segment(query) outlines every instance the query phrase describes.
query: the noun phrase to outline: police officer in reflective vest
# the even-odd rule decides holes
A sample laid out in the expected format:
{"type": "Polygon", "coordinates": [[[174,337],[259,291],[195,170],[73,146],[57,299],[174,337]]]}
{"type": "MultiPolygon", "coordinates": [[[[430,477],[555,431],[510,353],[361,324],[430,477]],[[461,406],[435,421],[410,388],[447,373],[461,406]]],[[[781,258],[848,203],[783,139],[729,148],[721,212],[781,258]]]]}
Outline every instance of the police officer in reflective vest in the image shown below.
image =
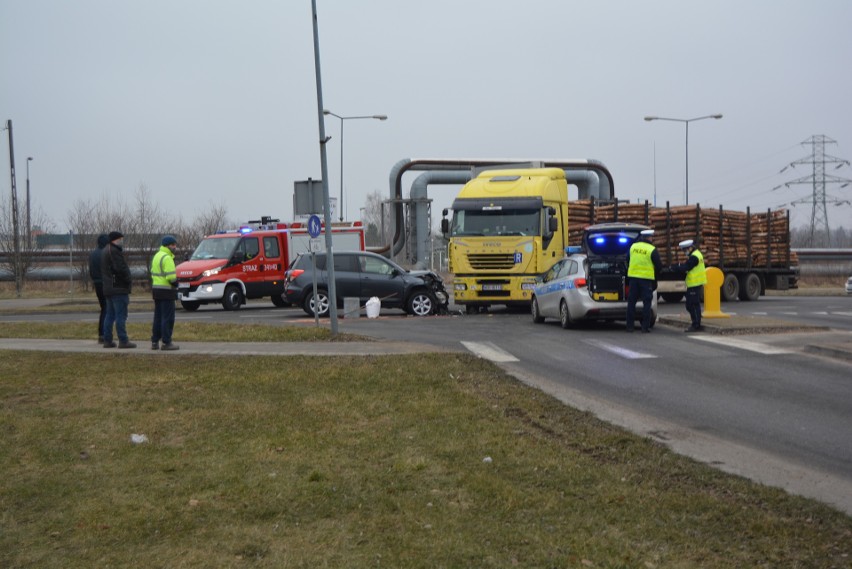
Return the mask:
{"type": "Polygon", "coordinates": [[[162,239],[160,248],[153,258],[151,267],[152,285],[152,294],[155,306],[152,328],[151,345],[152,350],[179,350],[178,346],[172,343],[172,335],[175,319],[175,303],[177,296],[176,291],[177,281],[174,254],[177,244],[176,238],[170,235],[165,235],[162,239]],[[162,348],[159,347],[162,339],[162,348]]]}
{"type": "Polygon", "coordinates": [[[643,333],[650,332],[653,295],[656,288],[656,277],[662,267],[658,250],[649,240],[655,230],[643,230],[631,247],[627,256],[628,268],[628,282],[629,286],[626,322],[626,328],[629,333],[634,331],[634,319],[636,302],[641,298],[643,302],[643,309],[641,327],[643,333]]]}
{"type": "Polygon", "coordinates": [[[695,245],[694,240],[681,241],[678,246],[688,254],[687,263],[672,267],[677,271],[686,273],[685,282],[687,288],[686,297],[686,307],[691,319],[691,325],[684,331],[688,333],[704,330],[701,324],[701,300],[703,285],[707,283],[706,272],[703,255],[695,245]]]}

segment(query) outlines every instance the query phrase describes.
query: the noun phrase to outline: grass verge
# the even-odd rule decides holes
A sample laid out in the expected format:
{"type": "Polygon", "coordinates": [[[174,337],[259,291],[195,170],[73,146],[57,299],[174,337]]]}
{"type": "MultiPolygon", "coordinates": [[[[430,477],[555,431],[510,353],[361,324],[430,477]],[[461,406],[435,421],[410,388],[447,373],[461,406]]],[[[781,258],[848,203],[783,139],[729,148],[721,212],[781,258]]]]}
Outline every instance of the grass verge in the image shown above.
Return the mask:
{"type": "MultiPolygon", "coordinates": [[[[352,334],[339,333],[333,340],[329,329],[310,326],[268,326],[252,324],[243,324],[184,322],[178,320],[175,324],[173,337],[176,343],[183,341],[256,342],[335,341],[368,341],[369,338],[352,334]]],[[[0,329],[0,338],[18,338],[81,339],[96,340],[93,330],[97,327],[95,323],[55,322],[6,322],[0,329]]],[[[151,323],[127,323],[127,332],[131,340],[137,342],[148,342],[151,336],[151,323]]]]}
{"type": "Polygon", "coordinates": [[[0,352],[0,527],[0,566],[7,567],[488,567],[849,567],[852,519],[825,506],[719,472],[569,408],[550,397],[514,381],[488,362],[460,354],[349,358],[215,358],[176,354],[165,370],[161,359],[116,355],[52,353],[47,367],[44,353],[0,352]],[[133,433],[147,435],[148,443],[130,444],[133,433]]]}

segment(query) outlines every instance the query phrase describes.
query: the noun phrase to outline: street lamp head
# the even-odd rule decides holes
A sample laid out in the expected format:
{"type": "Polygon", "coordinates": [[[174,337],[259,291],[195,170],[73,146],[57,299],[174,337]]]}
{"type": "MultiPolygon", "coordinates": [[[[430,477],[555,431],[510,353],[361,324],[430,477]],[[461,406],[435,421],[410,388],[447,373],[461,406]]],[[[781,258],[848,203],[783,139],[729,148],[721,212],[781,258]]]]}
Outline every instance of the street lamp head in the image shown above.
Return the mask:
{"type": "Polygon", "coordinates": [[[644,119],[646,121],[651,121],[656,120],[659,118],[655,116],[645,116],[644,119]]]}
{"type": "Polygon", "coordinates": [[[723,115],[721,114],[715,114],[710,116],[714,119],[719,119],[723,118],[723,115]]]}
{"type": "Polygon", "coordinates": [[[33,157],[29,157],[28,156],[27,161],[32,161],[33,159],[33,157]]]}
{"type": "Polygon", "coordinates": [[[372,118],[377,119],[383,121],[388,119],[387,115],[373,115],[372,118]]]}

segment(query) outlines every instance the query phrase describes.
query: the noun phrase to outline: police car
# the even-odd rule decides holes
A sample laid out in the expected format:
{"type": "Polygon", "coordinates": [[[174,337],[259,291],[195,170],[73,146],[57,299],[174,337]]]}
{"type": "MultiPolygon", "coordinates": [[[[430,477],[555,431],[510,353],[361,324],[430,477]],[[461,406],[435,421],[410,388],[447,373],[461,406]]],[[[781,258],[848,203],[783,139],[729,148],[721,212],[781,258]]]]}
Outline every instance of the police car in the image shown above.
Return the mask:
{"type": "MultiPolygon", "coordinates": [[[[625,321],[627,309],[627,255],[631,246],[641,231],[648,228],[640,224],[617,223],[607,223],[591,226],[584,231],[583,246],[566,248],[568,255],[557,263],[549,270],[537,278],[531,303],[531,312],[534,323],[543,323],[547,318],[558,319],[564,329],[582,321],[625,321]]],[[[653,295],[651,326],[655,323],[657,316],[657,298],[653,295]]],[[[641,302],[635,308],[641,316],[641,302]]]]}

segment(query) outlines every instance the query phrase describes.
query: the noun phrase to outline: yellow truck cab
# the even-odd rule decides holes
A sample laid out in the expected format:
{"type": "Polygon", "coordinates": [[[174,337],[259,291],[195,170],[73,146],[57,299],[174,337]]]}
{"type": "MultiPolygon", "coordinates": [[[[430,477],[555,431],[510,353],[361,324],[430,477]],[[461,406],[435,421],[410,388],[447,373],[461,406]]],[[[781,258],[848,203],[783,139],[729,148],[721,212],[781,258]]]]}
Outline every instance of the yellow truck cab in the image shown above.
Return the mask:
{"type": "Polygon", "coordinates": [[[441,230],[449,240],[448,249],[449,270],[454,274],[454,303],[465,306],[467,313],[473,313],[492,305],[529,306],[536,277],[547,270],[561,258],[568,243],[568,189],[564,170],[560,168],[528,168],[484,171],[461,189],[452,206],[453,213],[451,223],[445,209],[441,230]]]}

